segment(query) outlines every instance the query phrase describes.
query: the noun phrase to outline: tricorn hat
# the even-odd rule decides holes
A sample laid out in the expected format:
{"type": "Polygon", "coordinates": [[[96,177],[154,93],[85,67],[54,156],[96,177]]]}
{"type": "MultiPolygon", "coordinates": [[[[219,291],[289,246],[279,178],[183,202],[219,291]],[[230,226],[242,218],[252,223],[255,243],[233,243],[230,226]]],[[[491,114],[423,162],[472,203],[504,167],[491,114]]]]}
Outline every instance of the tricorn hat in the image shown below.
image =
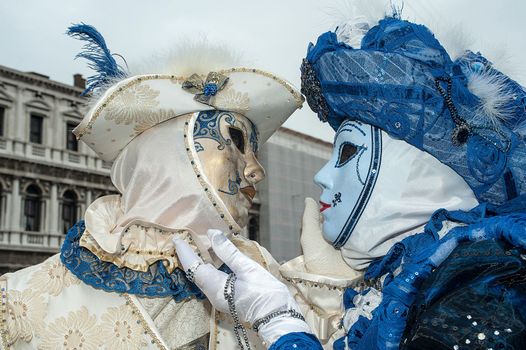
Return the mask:
{"type": "Polygon", "coordinates": [[[300,92],[288,82],[270,73],[253,68],[235,67],[213,69],[203,74],[201,66],[198,72],[190,73],[187,66],[184,74],[173,72],[158,74],[154,73],[130,76],[116,61],[108,49],[102,36],[94,27],[84,24],[71,26],[68,30],[68,35],[87,41],[84,50],[77,57],[88,59],[91,67],[97,71],[98,75],[88,78],[88,86],[84,94],[99,92],[100,96],[94,103],[85,117],[74,131],[77,138],[83,141],[105,161],[112,161],[133,138],[153,126],[167,120],[181,115],[208,110],[220,110],[240,113],[249,119],[256,127],[259,133],[260,142],[264,143],[285,121],[294,111],[302,106],[303,98],[300,92]],[[106,89],[101,95],[100,90],[106,89]]]}

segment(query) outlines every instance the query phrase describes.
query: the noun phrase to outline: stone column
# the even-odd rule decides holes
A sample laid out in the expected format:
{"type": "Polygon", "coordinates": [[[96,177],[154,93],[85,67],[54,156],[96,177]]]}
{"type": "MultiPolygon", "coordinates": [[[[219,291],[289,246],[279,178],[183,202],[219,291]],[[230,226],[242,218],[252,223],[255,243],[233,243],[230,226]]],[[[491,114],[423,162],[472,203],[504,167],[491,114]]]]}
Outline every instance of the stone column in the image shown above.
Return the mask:
{"type": "Polygon", "coordinates": [[[12,193],[6,192],[2,197],[3,200],[2,207],[4,211],[3,214],[3,226],[1,227],[8,229],[11,227],[12,217],[12,193]]]}
{"type": "Polygon", "coordinates": [[[14,178],[12,185],[12,199],[10,207],[11,211],[10,220],[10,229],[14,231],[22,231],[22,221],[21,212],[22,206],[20,192],[20,182],[18,178],[14,178]]]}
{"type": "Polygon", "coordinates": [[[14,107],[15,118],[13,118],[14,126],[15,134],[13,139],[20,141],[26,141],[26,130],[29,134],[28,128],[29,129],[28,117],[25,110],[24,105],[24,89],[18,86],[16,97],[16,103],[14,107]]]}
{"type": "MultiPolygon", "coordinates": [[[[28,119],[24,105],[24,89],[18,86],[16,96],[16,101],[13,106],[14,110],[14,118],[11,119],[13,125],[12,130],[14,131],[13,136],[14,140],[13,147],[13,153],[23,156],[25,156],[25,147],[27,139],[26,132],[29,134],[28,119]]],[[[19,218],[17,217],[16,221],[18,222],[19,218]]],[[[19,225],[17,223],[17,228],[19,225]]]]}
{"type": "Polygon", "coordinates": [[[89,189],[86,190],[86,195],[85,200],[86,208],[91,204],[92,200],[92,191],[89,189]]]}
{"type": "Polygon", "coordinates": [[[60,219],[58,213],[58,197],[57,184],[52,182],[51,186],[49,202],[49,209],[47,217],[47,223],[49,223],[45,226],[49,229],[49,233],[58,233],[58,224],[60,219]]]}

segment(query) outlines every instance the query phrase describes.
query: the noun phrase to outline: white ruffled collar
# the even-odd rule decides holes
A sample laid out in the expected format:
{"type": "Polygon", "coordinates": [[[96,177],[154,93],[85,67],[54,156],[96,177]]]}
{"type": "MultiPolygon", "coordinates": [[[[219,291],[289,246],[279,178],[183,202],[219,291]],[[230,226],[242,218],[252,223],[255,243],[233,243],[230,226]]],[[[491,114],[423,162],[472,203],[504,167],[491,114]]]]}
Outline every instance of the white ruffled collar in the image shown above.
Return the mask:
{"type": "Polygon", "coordinates": [[[130,222],[125,229],[118,233],[114,232],[115,225],[122,213],[120,205],[120,195],[110,195],[99,198],[88,207],[85,214],[85,231],[80,240],[80,245],[88,249],[100,259],[114,264],[120,267],[126,267],[140,271],[146,271],[150,265],[158,261],[162,260],[168,271],[172,272],[179,264],[171,238],[175,236],[185,240],[197,251],[199,251],[192,237],[192,232],[187,229],[172,229],[155,224],[137,220],[130,222]]]}

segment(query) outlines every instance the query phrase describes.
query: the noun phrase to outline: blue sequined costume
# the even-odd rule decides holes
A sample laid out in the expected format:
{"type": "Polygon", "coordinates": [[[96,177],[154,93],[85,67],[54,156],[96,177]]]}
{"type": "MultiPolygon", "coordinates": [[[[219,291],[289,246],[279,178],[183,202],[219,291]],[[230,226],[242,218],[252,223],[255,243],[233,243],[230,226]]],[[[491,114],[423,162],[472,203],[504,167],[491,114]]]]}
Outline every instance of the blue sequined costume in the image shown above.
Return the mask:
{"type": "MultiPolygon", "coordinates": [[[[422,233],[411,236],[393,246],[386,256],[373,262],[366,271],[365,278],[369,280],[382,279],[382,300],[372,313],[372,320],[360,316],[344,337],[335,342],[334,349],[372,350],[381,349],[526,349],[526,286],[525,282],[526,216],[526,94],[520,85],[497,70],[479,53],[468,52],[456,60],[452,60],[446,51],[427,28],[395,17],[389,17],[382,20],[365,34],[359,49],[338,41],[334,32],[322,34],[315,45],[311,44],[302,66],[302,89],[311,108],[336,130],[344,120],[350,119],[373,125],[431,155],[458,173],[471,188],[481,205],[467,212],[439,209],[433,215],[422,233]],[[506,118],[496,120],[480,114],[480,99],[469,90],[467,77],[480,72],[498,77],[510,98],[502,108],[506,114],[506,118]],[[446,221],[456,223],[455,227],[439,237],[438,233],[446,221]]],[[[344,307],[351,309],[356,291],[348,289],[344,296],[344,307]]]]}

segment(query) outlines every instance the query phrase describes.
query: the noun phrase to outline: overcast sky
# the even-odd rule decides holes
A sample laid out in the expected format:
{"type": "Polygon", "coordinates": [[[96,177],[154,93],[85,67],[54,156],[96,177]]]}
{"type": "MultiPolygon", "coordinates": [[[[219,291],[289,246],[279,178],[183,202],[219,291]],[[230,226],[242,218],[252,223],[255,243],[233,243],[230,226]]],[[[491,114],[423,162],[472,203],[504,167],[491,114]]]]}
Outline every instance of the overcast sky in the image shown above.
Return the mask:
{"type": "MultiPolygon", "coordinates": [[[[13,1],[1,0],[0,5],[0,64],[23,71],[34,71],[50,76],[51,79],[71,85],[73,73],[91,74],[84,61],[72,59],[80,51],[81,43],[64,35],[66,28],[72,23],[84,22],[95,26],[105,36],[109,49],[124,56],[129,61],[139,61],[150,54],[166,51],[185,36],[205,35],[211,40],[226,43],[244,53],[245,58],[253,62],[254,67],[265,69],[285,78],[299,87],[299,67],[309,41],[315,41],[318,35],[332,28],[335,13],[344,0],[269,0],[261,1],[239,0],[155,0],[151,1],[129,0],[19,0],[13,1]]],[[[526,12],[526,0],[405,0],[404,15],[410,19],[421,18],[430,19],[443,28],[461,28],[472,39],[470,48],[501,60],[505,56],[513,78],[525,85],[526,74],[520,63],[526,61],[526,22],[523,17],[526,12]]],[[[331,142],[333,134],[329,127],[320,123],[306,104],[303,109],[295,113],[285,126],[331,142]]]]}

